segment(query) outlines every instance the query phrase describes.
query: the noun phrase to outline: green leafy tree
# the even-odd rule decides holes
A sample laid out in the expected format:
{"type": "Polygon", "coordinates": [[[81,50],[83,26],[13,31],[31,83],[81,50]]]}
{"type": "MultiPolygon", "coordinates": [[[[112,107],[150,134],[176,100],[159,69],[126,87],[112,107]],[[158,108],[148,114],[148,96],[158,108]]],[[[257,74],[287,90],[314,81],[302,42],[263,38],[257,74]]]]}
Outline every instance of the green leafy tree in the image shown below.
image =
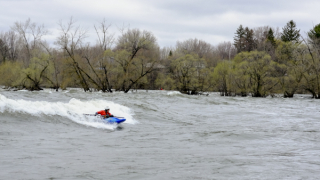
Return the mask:
{"type": "Polygon", "coordinates": [[[218,91],[219,91],[221,96],[231,96],[230,87],[228,87],[228,77],[230,73],[231,67],[231,62],[229,61],[223,61],[219,63],[218,63],[216,67],[214,69],[213,76],[212,76],[214,83],[215,81],[215,86],[218,91]]]}
{"type": "Polygon", "coordinates": [[[146,75],[158,69],[154,66],[159,62],[159,49],[157,44],[156,39],[152,33],[147,31],[142,31],[138,29],[129,29],[121,35],[118,39],[117,46],[116,45],[117,55],[115,60],[118,65],[118,80],[120,81],[115,89],[127,92],[146,75]]]}
{"type": "Polygon", "coordinates": [[[177,87],[175,82],[176,81],[169,76],[171,76],[170,74],[166,75],[162,73],[160,73],[157,77],[156,81],[155,82],[156,86],[163,89],[168,90],[175,90],[177,87]]]}
{"type": "Polygon", "coordinates": [[[286,63],[293,60],[293,54],[296,46],[295,44],[291,42],[287,42],[279,41],[277,45],[277,47],[275,51],[276,56],[275,60],[277,63],[284,64],[288,64],[286,63]]]}
{"type": "Polygon", "coordinates": [[[41,87],[41,83],[44,81],[47,76],[48,68],[50,64],[49,63],[49,56],[46,54],[41,54],[40,57],[35,57],[35,56],[32,58],[28,68],[24,69],[23,72],[25,75],[24,85],[27,89],[32,91],[35,90],[43,90],[41,87]]]}
{"type": "MultiPolygon", "coordinates": [[[[175,79],[178,85],[178,88],[180,92],[188,94],[197,94],[200,92],[198,91],[203,91],[203,87],[201,83],[203,77],[201,77],[202,70],[206,68],[205,60],[200,58],[196,55],[192,55],[188,54],[186,55],[178,58],[172,61],[171,65],[173,70],[173,79],[175,79]]],[[[208,75],[205,76],[208,77],[208,75]]]]}
{"type": "Polygon", "coordinates": [[[237,65],[237,61],[239,63],[238,66],[243,69],[246,69],[246,74],[249,76],[250,80],[250,92],[253,97],[263,97],[267,96],[269,92],[273,89],[276,83],[272,77],[270,76],[271,68],[270,64],[273,63],[270,56],[265,52],[251,51],[253,52],[243,52],[239,54],[235,57],[234,61],[237,65]]]}
{"type": "Polygon", "coordinates": [[[313,97],[313,98],[320,99],[320,58],[317,54],[313,54],[313,56],[312,58],[310,54],[308,61],[304,61],[305,70],[303,76],[305,81],[304,81],[303,85],[304,89],[311,93],[313,97]]]}
{"type": "Polygon", "coordinates": [[[228,83],[229,87],[230,95],[238,95],[243,97],[247,96],[250,90],[250,77],[246,70],[248,70],[246,64],[247,64],[246,60],[245,62],[239,62],[233,61],[232,63],[232,67],[230,70],[228,77],[228,83]]]}
{"type": "Polygon", "coordinates": [[[22,79],[22,75],[23,75],[21,70],[23,67],[22,63],[18,62],[7,61],[1,64],[0,65],[0,84],[6,86],[4,87],[9,89],[12,88],[21,89],[22,79]]]}
{"type": "Polygon", "coordinates": [[[294,44],[290,42],[280,42],[276,50],[277,59],[279,60],[278,63],[273,63],[274,70],[272,74],[277,80],[284,95],[284,97],[293,97],[296,92],[296,91],[300,89],[304,71],[305,71],[305,66],[303,60],[304,59],[306,59],[306,49],[305,45],[298,44],[294,44]]]}
{"type": "Polygon", "coordinates": [[[204,60],[201,62],[202,66],[198,66],[197,69],[197,74],[198,87],[193,88],[200,93],[198,94],[203,94],[205,92],[212,91],[214,88],[214,84],[211,80],[212,75],[213,71],[214,68],[208,68],[204,60]]]}

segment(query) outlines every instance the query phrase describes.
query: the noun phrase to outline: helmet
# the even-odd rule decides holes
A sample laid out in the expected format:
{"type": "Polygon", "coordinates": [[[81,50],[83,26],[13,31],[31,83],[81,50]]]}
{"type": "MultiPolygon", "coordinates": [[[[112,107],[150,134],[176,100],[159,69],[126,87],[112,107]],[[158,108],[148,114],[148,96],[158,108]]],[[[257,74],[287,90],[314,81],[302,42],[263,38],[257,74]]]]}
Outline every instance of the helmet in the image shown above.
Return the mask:
{"type": "Polygon", "coordinates": [[[105,108],[106,111],[110,109],[107,105],[105,108]]]}

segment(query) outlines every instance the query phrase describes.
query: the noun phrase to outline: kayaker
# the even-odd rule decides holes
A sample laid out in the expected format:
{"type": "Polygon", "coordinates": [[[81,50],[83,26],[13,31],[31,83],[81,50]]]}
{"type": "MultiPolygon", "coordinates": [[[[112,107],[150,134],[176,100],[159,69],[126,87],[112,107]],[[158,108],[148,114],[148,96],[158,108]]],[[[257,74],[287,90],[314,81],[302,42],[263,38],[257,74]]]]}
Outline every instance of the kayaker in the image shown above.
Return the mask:
{"type": "Polygon", "coordinates": [[[106,108],[105,106],[105,110],[101,110],[95,113],[95,115],[99,115],[98,114],[104,117],[104,118],[115,117],[109,112],[110,110],[111,109],[107,106],[106,108]]]}

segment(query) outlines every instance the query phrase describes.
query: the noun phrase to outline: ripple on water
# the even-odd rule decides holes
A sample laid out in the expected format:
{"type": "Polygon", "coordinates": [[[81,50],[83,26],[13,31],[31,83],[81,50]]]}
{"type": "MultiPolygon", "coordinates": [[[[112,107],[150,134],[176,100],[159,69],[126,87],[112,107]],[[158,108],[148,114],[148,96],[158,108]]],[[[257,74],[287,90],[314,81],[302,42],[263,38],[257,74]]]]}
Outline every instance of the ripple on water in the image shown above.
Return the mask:
{"type": "Polygon", "coordinates": [[[317,179],[319,174],[320,160],[319,155],[320,144],[319,101],[312,99],[298,97],[291,99],[276,98],[228,97],[222,97],[217,94],[213,93],[208,96],[192,96],[176,93],[168,96],[168,91],[140,91],[128,94],[122,93],[104,93],[98,92],[86,93],[78,89],[72,89],[62,92],[13,92],[0,90],[0,94],[7,98],[0,98],[0,153],[4,158],[4,163],[0,163],[0,176],[7,180],[13,177],[20,179],[47,179],[51,177],[66,177],[70,179],[103,179],[107,178],[116,179],[245,179],[317,179]],[[80,114],[94,112],[98,109],[103,108],[105,104],[112,105],[112,112],[127,115],[134,123],[127,123],[112,129],[105,129],[76,122],[69,118],[98,124],[89,118],[75,116],[74,112],[80,114]]]}

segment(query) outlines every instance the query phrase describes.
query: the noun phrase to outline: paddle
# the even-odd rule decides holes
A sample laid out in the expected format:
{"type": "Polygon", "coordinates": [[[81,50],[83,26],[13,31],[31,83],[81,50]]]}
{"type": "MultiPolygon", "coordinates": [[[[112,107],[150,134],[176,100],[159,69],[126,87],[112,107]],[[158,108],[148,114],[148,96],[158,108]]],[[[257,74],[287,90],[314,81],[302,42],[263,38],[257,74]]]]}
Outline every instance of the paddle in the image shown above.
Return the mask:
{"type": "Polygon", "coordinates": [[[97,116],[94,114],[84,114],[82,115],[93,116],[97,116]]]}
{"type": "MultiPolygon", "coordinates": [[[[96,116],[96,114],[84,114],[82,115],[92,116],[96,116]]],[[[119,119],[124,119],[124,117],[112,116],[119,119]]],[[[98,117],[100,115],[101,116],[99,113],[98,117]]],[[[103,114],[102,116],[104,116],[103,114]]]]}

